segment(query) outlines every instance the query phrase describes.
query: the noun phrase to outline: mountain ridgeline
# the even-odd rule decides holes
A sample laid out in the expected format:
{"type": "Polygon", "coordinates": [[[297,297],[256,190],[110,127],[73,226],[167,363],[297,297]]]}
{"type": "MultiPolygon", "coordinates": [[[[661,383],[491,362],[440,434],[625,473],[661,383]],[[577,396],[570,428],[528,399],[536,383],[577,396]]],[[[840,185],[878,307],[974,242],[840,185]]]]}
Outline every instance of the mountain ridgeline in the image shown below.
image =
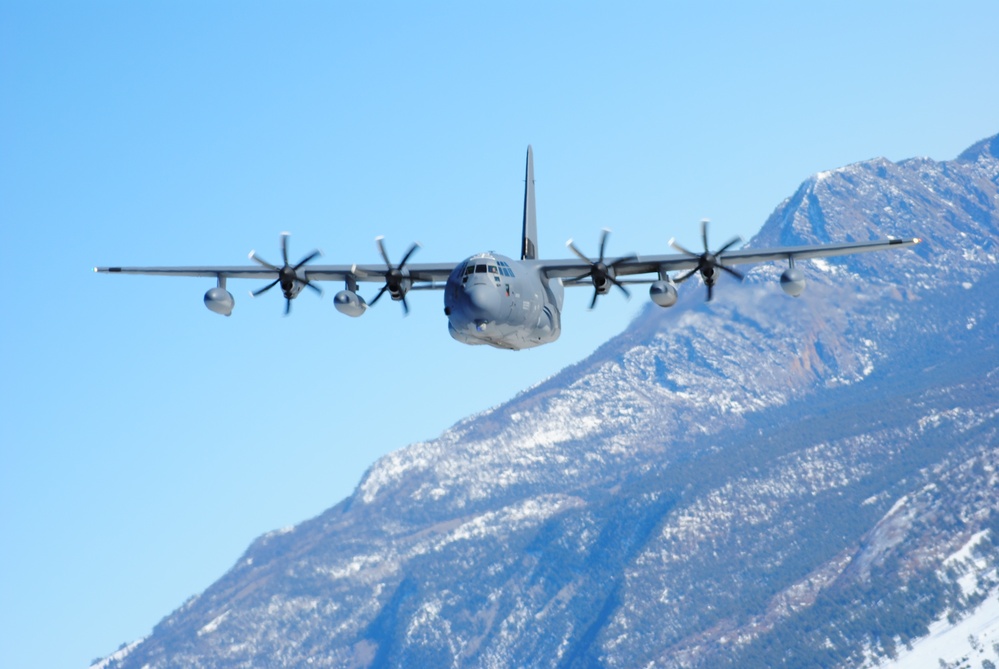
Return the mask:
{"type": "Polygon", "coordinates": [[[780,292],[778,264],[755,267],[741,287],[725,276],[710,304],[694,283],[685,284],[674,309],[647,308],[625,331],[582,361],[504,404],[456,425],[434,441],[412,444],[375,462],[350,497],[313,520],[259,538],[224,577],[158,624],[149,638],[101,663],[105,667],[847,667],[894,656],[941,618],[957,621],[996,592],[999,548],[999,136],[978,143],[952,161],[875,159],[812,176],[775,211],[751,243],[760,247],[916,235],[925,242],[911,249],[800,263],[809,285],[799,300],[780,292]]]}

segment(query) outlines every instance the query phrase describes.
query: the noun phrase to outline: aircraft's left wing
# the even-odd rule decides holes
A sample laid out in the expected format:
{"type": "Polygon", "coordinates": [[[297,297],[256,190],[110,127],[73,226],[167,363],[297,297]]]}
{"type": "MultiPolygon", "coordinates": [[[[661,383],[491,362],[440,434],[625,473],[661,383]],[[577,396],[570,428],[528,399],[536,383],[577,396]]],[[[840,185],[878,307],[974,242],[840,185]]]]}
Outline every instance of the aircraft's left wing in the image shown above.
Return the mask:
{"type": "MultiPolygon", "coordinates": [[[[665,275],[668,271],[696,270],[706,258],[716,264],[725,266],[773,261],[782,261],[848,255],[911,246],[920,242],[918,238],[904,239],[882,239],[873,241],[740,250],[720,252],[716,255],[687,253],[609,258],[603,261],[605,266],[613,268],[614,275],[618,277],[651,274],[665,275]]],[[[588,276],[595,263],[572,259],[562,260],[540,261],[540,269],[549,278],[575,279],[588,276]]],[[[655,281],[655,276],[634,281],[640,283],[649,283],[655,281]]],[[[575,285],[571,281],[566,285],[575,285]]]]}

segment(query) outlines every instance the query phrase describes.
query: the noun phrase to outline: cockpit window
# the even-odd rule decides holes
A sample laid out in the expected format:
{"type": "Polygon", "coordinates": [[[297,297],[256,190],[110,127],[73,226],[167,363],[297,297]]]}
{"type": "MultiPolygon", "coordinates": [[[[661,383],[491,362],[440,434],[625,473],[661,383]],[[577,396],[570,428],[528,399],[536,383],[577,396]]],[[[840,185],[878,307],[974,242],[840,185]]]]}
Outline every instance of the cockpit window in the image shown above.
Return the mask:
{"type": "Polygon", "coordinates": [[[488,268],[488,272],[494,274],[498,273],[498,269],[497,266],[493,265],[489,265],[488,268]]]}
{"type": "Polygon", "coordinates": [[[486,265],[483,265],[479,264],[481,265],[476,265],[475,270],[476,273],[486,273],[486,265]]]}
{"type": "Polygon", "coordinates": [[[513,277],[515,276],[511,269],[510,270],[509,264],[503,261],[498,261],[499,269],[499,273],[504,276],[509,277],[513,277]]]}
{"type": "Polygon", "coordinates": [[[465,269],[464,273],[466,276],[471,274],[474,273],[474,265],[467,265],[465,269]]]}

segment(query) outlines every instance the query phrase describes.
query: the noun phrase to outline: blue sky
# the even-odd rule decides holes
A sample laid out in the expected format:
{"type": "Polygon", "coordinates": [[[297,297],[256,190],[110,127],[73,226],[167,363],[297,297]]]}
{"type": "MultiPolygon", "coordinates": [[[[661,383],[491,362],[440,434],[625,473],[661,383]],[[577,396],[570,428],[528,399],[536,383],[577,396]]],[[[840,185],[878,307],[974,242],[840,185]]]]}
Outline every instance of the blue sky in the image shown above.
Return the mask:
{"type": "Polygon", "coordinates": [[[670,236],[696,247],[699,218],[711,217],[715,241],[754,234],[773,209],[811,173],[878,156],[952,158],[971,143],[998,132],[999,3],[983,2],[699,3],[392,3],[0,2],[0,252],[5,273],[0,421],[0,654],[6,667],[77,667],[149,632],[158,620],[223,574],[257,535],[312,517],[344,498],[379,455],[437,434],[464,416],[489,408],[578,360],[625,327],[648,301],[640,289],[629,303],[615,293],[588,312],[589,290],[569,291],[561,341],[537,350],[514,353],[459,345],[448,337],[440,293],[411,295],[411,316],[386,299],[360,319],[346,319],[332,308],[333,285],[322,299],[304,293],[286,319],[278,291],[251,300],[257,281],[231,282],[237,305],[229,320],[208,312],[201,304],[209,280],[94,275],[93,265],[243,264],[250,249],[276,260],[280,231],[290,230],[292,257],[321,247],[328,263],[379,261],[373,238],[384,234],[390,253],[399,258],[413,240],[424,244],[413,261],[457,261],[482,250],[518,253],[525,146],[534,145],[541,253],[565,258],[567,238],[594,253],[601,228],[611,227],[613,252],[666,252],[670,236]]]}

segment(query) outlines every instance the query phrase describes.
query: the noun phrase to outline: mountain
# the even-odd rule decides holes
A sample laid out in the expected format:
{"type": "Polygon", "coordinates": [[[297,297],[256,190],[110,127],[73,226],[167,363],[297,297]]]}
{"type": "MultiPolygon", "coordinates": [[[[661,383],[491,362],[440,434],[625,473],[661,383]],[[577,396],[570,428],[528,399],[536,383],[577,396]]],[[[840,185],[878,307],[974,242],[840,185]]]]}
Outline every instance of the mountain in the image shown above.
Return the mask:
{"type": "MultiPolygon", "coordinates": [[[[462,421],[433,441],[413,444],[376,461],[350,497],[313,520],[260,537],[219,581],[163,620],[148,638],[98,664],[103,667],[831,667],[874,666],[880,659],[900,656],[933,626],[955,626],[999,596],[999,322],[994,305],[999,304],[999,135],[974,145],[953,161],[875,159],[813,176],[776,209],[751,244],[762,246],[917,235],[926,241],[912,249],[800,264],[810,284],[801,299],[787,298],[778,287],[779,266],[756,267],[741,287],[726,279],[710,304],[695,283],[684,284],[679,305],[665,310],[651,305],[622,333],[584,360],[500,406],[462,421]]],[[[999,660],[999,651],[974,636],[982,662],[999,660]]]]}

